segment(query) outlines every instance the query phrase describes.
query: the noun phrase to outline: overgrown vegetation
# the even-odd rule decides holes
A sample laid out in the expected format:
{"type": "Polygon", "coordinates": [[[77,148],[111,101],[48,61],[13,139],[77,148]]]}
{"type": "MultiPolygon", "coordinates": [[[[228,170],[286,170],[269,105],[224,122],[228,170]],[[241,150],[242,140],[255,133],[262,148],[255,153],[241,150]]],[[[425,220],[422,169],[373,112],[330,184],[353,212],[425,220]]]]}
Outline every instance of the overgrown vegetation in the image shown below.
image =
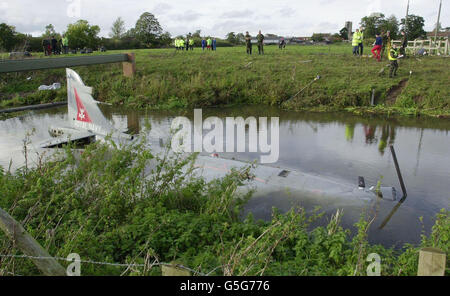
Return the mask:
{"type": "MultiPolygon", "coordinates": [[[[53,256],[65,258],[69,253],[79,253],[82,260],[130,264],[126,267],[82,263],[81,275],[161,275],[161,268],[154,263],[176,261],[203,274],[218,275],[365,275],[368,264],[366,260],[368,253],[378,253],[382,259],[381,275],[413,275],[417,274],[418,246],[407,245],[401,250],[387,249],[381,246],[368,244],[367,231],[370,226],[370,217],[364,215],[356,225],[358,234],[352,238],[348,229],[343,229],[339,224],[342,214],[339,210],[326,227],[318,227],[310,231],[307,226],[323,214],[307,216],[301,207],[281,215],[274,208],[272,222],[256,221],[251,216],[241,217],[241,209],[251,195],[241,193],[236,189],[249,177],[251,167],[231,173],[225,177],[208,183],[196,175],[193,163],[196,156],[169,155],[157,156],[140,143],[130,147],[116,147],[112,142],[108,145],[96,143],[90,146],[81,154],[68,148],[50,161],[40,163],[35,169],[23,168],[13,174],[0,167],[0,207],[9,212],[53,256]],[[146,167],[152,170],[146,179],[146,167]],[[139,268],[131,264],[143,264],[139,268]]],[[[437,217],[431,236],[422,238],[422,246],[438,247],[448,253],[449,247],[450,220],[448,211],[443,210],[437,217]]],[[[36,275],[40,273],[29,259],[0,257],[0,275],[36,275]]],[[[22,253],[0,232],[0,255],[18,255],[22,253]]]]}
{"type": "MultiPolygon", "coordinates": [[[[280,105],[284,108],[300,110],[348,110],[356,112],[368,109],[381,113],[396,113],[442,115],[450,115],[449,63],[447,58],[441,57],[408,58],[400,61],[399,77],[389,80],[386,70],[384,75],[379,76],[380,69],[387,66],[387,61],[380,63],[370,58],[359,58],[351,56],[351,49],[349,45],[332,45],[330,46],[288,46],[286,50],[280,51],[276,46],[266,46],[265,56],[246,56],[244,47],[219,48],[217,52],[204,52],[197,48],[192,52],[176,52],[172,49],[135,50],[138,70],[136,76],[130,79],[122,76],[121,64],[114,64],[75,68],[87,85],[94,87],[94,96],[98,100],[132,108],[166,109],[251,104],[280,105]],[[288,103],[283,104],[319,74],[323,77],[288,103]],[[405,88],[400,88],[396,96],[388,96],[403,80],[408,80],[405,88]],[[374,89],[377,108],[370,108],[371,97],[374,89]]],[[[27,73],[11,73],[0,78],[0,91],[3,107],[13,105],[46,102],[50,98],[48,92],[37,92],[39,84],[59,82],[65,85],[65,69],[59,69],[27,73]]],[[[54,100],[65,100],[66,92],[64,87],[55,93],[54,100]]]]}

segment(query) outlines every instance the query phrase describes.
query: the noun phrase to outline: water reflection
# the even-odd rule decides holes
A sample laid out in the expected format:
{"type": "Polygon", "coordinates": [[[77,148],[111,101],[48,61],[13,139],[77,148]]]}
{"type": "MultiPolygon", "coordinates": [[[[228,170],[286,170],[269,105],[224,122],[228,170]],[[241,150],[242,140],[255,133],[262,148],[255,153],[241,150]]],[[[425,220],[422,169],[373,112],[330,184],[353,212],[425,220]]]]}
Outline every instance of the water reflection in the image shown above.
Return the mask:
{"type": "Polygon", "coordinates": [[[401,205],[405,202],[407,197],[405,196],[401,198],[401,199],[394,207],[387,217],[386,217],[378,228],[380,230],[384,229],[384,228],[392,218],[394,215],[399,209],[401,205]]]}
{"type": "MultiPolygon", "coordinates": [[[[387,145],[392,145],[395,143],[396,135],[396,126],[388,123],[384,123],[378,126],[371,124],[363,124],[363,132],[365,136],[365,143],[369,145],[373,145],[377,144],[379,153],[383,156],[385,153],[387,145]],[[378,139],[376,136],[377,130],[379,130],[381,134],[378,139]]],[[[345,126],[345,137],[348,142],[353,142],[355,134],[356,123],[346,123],[345,126]]]]}
{"type": "Polygon", "coordinates": [[[370,125],[364,124],[363,127],[365,136],[366,144],[373,144],[375,141],[376,143],[375,135],[377,128],[378,127],[374,125],[370,125]]]}
{"type": "Polygon", "coordinates": [[[346,125],[345,131],[346,139],[348,142],[352,142],[354,138],[355,126],[355,124],[351,123],[353,124],[346,124],[346,125]]]}
{"type": "Polygon", "coordinates": [[[381,137],[379,142],[378,149],[381,155],[384,155],[387,145],[393,145],[395,142],[396,133],[395,131],[395,127],[389,124],[384,124],[381,128],[381,137]]]}

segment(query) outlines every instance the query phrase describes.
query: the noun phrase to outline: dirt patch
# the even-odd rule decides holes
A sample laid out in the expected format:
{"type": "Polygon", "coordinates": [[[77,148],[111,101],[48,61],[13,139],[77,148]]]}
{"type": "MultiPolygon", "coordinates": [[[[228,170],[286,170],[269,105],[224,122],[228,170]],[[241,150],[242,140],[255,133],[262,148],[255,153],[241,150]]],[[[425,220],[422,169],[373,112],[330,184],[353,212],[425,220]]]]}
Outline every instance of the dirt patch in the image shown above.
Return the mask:
{"type": "Polygon", "coordinates": [[[392,105],[396,102],[398,96],[402,93],[403,89],[407,86],[408,82],[408,79],[404,79],[397,85],[393,87],[388,91],[386,99],[387,104],[392,105]]]}
{"type": "Polygon", "coordinates": [[[422,95],[418,95],[414,97],[414,102],[418,105],[419,105],[424,101],[424,97],[422,95]]]}

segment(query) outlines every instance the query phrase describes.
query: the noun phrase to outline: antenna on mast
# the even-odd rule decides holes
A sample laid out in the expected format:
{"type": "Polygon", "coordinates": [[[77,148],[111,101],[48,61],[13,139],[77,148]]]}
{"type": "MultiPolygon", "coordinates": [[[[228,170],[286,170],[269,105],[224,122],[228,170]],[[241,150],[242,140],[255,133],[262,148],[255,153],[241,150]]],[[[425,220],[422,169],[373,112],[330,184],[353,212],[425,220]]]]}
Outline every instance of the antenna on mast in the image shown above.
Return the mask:
{"type": "Polygon", "coordinates": [[[409,14],[410,0],[408,0],[406,14],[405,21],[405,25],[404,29],[406,35],[407,34],[408,16],[409,14]]]}
{"type": "MultiPolygon", "coordinates": [[[[438,15],[438,17],[435,30],[435,38],[434,40],[436,46],[437,43],[437,36],[439,29],[440,16],[441,12],[442,4],[442,0],[440,0],[439,10],[438,15]]],[[[437,51],[439,51],[438,49],[437,51]]]]}

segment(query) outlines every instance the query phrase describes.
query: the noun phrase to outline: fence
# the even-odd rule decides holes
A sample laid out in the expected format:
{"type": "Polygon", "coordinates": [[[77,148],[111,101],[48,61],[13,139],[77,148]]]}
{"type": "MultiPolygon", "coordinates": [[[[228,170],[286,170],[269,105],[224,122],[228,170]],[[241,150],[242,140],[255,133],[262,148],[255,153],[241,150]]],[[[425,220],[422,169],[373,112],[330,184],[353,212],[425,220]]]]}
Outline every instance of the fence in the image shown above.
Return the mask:
{"type": "MultiPolygon", "coordinates": [[[[6,235],[25,255],[0,254],[0,258],[20,258],[31,259],[36,266],[44,275],[55,276],[61,276],[66,275],[66,271],[62,265],[57,261],[72,261],[67,258],[57,257],[53,257],[32,237],[27,233],[23,226],[5,211],[0,208],[0,228],[6,235]]],[[[156,261],[148,264],[138,264],[132,263],[126,264],[120,263],[100,262],[89,260],[84,260],[78,259],[78,263],[127,267],[127,270],[132,267],[143,267],[149,269],[156,266],[161,266],[163,276],[186,276],[195,275],[208,276],[220,268],[226,267],[224,266],[219,266],[207,273],[202,273],[198,271],[174,262],[170,263],[164,263],[156,261]]],[[[432,248],[422,248],[419,253],[418,276],[444,276],[446,268],[446,253],[438,249],[432,248]]]]}
{"type": "Polygon", "coordinates": [[[136,71],[135,61],[135,57],[134,53],[126,53],[124,54],[98,55],[90,56],[81,56],[71,57],[31,59],[11,60],[4,60],[0,61],[0,73],[20,72],[25,71],[39,70],[70,67],[112,63],[122,62],[123,66],[123,72],[124,76],[130,77],[134,75],[136,71]]]}
{"type": "MultiPolygon", "coordinates": [[[[449,55],[450,51],[449,46],[450,48],[450,42],[448,39],[444,40],[439,40],[435,41],[431,39],[426,40],[420,40],[408,41],[408,45],[406,49],[409,53],[416,54],[418,50],[423,48],[427,51],[429,55],[449,55]]],[[[394,40],[390,43],[400,45],[403,43],[401,40],[394,40]]]]}

